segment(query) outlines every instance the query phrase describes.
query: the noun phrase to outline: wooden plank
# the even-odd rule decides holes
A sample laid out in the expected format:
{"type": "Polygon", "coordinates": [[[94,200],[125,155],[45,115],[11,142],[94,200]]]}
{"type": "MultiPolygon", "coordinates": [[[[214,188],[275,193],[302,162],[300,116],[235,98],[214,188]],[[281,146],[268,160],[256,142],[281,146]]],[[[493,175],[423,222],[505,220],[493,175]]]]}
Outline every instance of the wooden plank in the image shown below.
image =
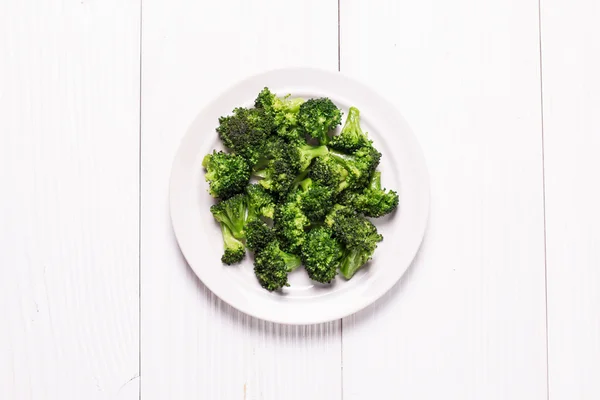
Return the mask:
{"type": "Polygon", "coordinates": [[[341,1],[341,70],[362,78],[396,103],[422,143],[431,174],[432,201],[429,230],[416,262],[397,286],[373,307],[343,321],[343,379],[345,400],[370,398],[409,399],[547,399],[546,360],[543,187],[538,18],[537,0],[477,0],[373,1],[345,0],[341,1]]]}
{"type": "Polygon", "coordinates": [[[26,2],[9,0],[0,3],[0,130],[2,137],[0,148],[0,276],[0,398],[9,400],[44,399],[138,399],[139,325],[138,201],[139,137],[139,1],[46,1],[26,2]]]}
{"type": "Polygon", "coordinates": [[[600,108],[600,28],[597,22],[600,17],[600,5],[596,1],[578,0],[567,3],[555,0],[543,0],[541,4],[542,53],[546,195],[549,374],[549,391],[551,400],[600,398],[600,247],[600,219],[598,181],[597,175],[600,170],[600,118],[598,112],[600,108]]]}
{"type": "Polygon", "coordinates": [[[143,7],[142,122],[142,396],[144,400],[175,398],[206,399],[291,399],[340,398],[341,387],[339,322],[307,327],[287,327],[263,322],[241,314],[218,299],[197,279],[182,257],[173,235],[168,213],[168,181],[173,157],[182,136],[197,113],[226,87],[250,74],[278,67],[304,65],[332,69],[337,69],[337,0],[283,1],[254,1],[230,0],[215,2],[145,0],[143,7]]]}

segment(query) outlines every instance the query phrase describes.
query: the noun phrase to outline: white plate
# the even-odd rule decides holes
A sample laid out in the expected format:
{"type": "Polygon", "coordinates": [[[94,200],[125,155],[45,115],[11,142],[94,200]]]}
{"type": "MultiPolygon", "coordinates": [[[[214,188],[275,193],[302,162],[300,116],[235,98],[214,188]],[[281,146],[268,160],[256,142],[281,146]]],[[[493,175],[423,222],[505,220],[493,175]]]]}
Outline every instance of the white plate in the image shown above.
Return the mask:
{"type": "Polygon", "coordinates": [[[251,77],[228,89],[198,114],[187,132],[176,155],[172,170],[170,186],[170,211],[174,230],[182,252],[193,270],[206,286],[224,301],[245,313],[262,319],[285,324],[310,324],[339,319],[366,307],[380,297],[396,283],[410,265],[420,245],[426,228],[429,208],[429,185],[426,167],[421,149],[406,122],[394,107],[371,89],[340,73],[302,68],[292,68],[272,71],[251,77]],[[251,105],[259,91],[266,86],[279,95],[291,94],[305,98],[327,96],[344,111],[344,122],[349,106],[356,106],[361,112],[362,126],[382,154],[380,167],[383,186],[398,191],[400,200],[398,210],[392,215],[374,221],[384,239],[379,245],[371,262],[347,282],[339,275],[331,285],[322,285],[311,282],[302,267],[289,275],[290,286],[281,293],[271,293],[261,288],[254,275],[251,256],[247,256],[242,264],[227,267],[220,262],[223,246],[220,231],[209,210],[212,201],[201,164],[204,155],[221,146],[215,131],[219,116],[230,114],[234,107],[251,105]]]}

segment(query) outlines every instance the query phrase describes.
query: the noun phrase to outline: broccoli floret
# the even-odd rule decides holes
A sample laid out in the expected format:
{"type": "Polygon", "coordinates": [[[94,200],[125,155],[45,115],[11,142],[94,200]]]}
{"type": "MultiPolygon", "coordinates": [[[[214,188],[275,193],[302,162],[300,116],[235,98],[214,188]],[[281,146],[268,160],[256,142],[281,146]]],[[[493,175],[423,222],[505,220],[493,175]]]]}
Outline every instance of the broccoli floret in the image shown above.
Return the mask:
{"type": "Polygon", "coordinates": [[[299,142],[304,140],[304,135],[297,122],[297,118],[300,107],[305,101],[300,98],[290,98],[289,94],[283,97],[278,97],[267,88],[265,87],[259,94],[255,101],[255,107],[262,109],[272,118],[275,130],[278,135],[292,142],[299,142]]]}
{"type": "Polygon", "coordinates": [[[225,224],[221,224],[222,233],[224,244],[224,253],[221,258],[222,262],[228,265],[234,264],[240,262],[245,256],[245,248],[242,242],[241,242],[234,237],[229,229],[225,224]]]}
{"type": "Polygon", "coordinates": [[[276,207],[274,219],[274,227],[278,235],[282,238],[285,249],[291,253],[298,254],[305,240],[305,230],[309,225],[309,221],[299,205],[294,201],[287,201],[276,207]]]}
{"type": "Polygon", "coordinates": [[[247,203],[246,202],[246,196],[242,194],[238,194],[228,199],[220,201],[220,202],[211,206],[210,210],[216,220],[229,229],[235,238],[239,239],[243,239],[245,235],[244,233],[244,229],[246,218],[247,203]]]}
{"type": "Polygon", "coordinates": [[[299,183],[299,188],[295,193],[295,200],[300,206],[303,212],[308,218],[312,222],[322,221],[332,207],[333,203],[334,190],[330,187],[314,182],[311,178],[307,178],[299,183]]]}
{"type": "Polygon", "coordinates": [[[273,219],[275,204],[271,195],[259,184],[251,184],[246,189],[248,205],[248,214],[247,219],[250,221],[258,218],[261,216],[273,219]]]}
{"type": "Polygon", "coordinates": [[[326,145],[329,141],[329,131],[333,129],[341,123],[342,113],[340,109],[328,98],[319,98],[317,99],[311,99],[303,103],[300,107],[298,115],[298,121],[308,135],[319,140],[321,145],[326,145]]]}
{"type": "Polygon", "coordinates": [[[301,262],[299,257],[281,250],[279,242],[275,240],[270,243],[255,255],[254,270],[257,278],[262,287],[270,291],[279,290],[285,286],[289,286],[288,279],[288,273],[300,266],[301,262]]]}
{"type": "Polygon", "coordinates": [[[297,177],[308,168],[314,158],[327,154],[328,150],[326,146],[317,146],[290,144],[286,143],[281,140],[276,140],[265,146],[266,150],[258,164],[266,166],[262,169],[254,171],[254,175],[265,178],[258,183],[268,190],[279,195],[285,194],[295,182],[297,177]]]}
{"type": "Polygon", "coordinates": [[[372,145],[372,141],[368,139],[367,135],[363,131],[360,125],[360,113],[358,109],[354,107],[350,107],[346,121],[339,135],[332,138],[329,144],[330,147],[343,152],[352,153],[362,147],[368,147],[372,145]]]}
{"type": "Polygon", "coordinates": [[[315,159],[310,170],[309,177],[319,184],[330,187],[337,193],[339,193],[348,188],[356,190],[361,189],[367,186],[371,176],[379,164],[381,154],[374,147],[364,147],[359,149],[351,155],[331,150],[325,155],[315,159]]]}
{"type": "Polygon", "coordinates": [[[348,170],[333,157],[331,155],[327,155],[315,159],[309,173],[309,177],[315,182],[319,184],[330,188],[338,193],[347,188],[350,184],[352,180],[352,176],[349,176],[348,170]]]}
{"type": "Polygon", "coordinates": [[[371,177],[378,166],[381,158],[381,153],[377,151],[374,147],[362,147],[354,152],[354,154],[350,155],[331,150],[328,154],[344,167],[348,172],[350,178],[345,180],[349,181],[347,186],[357,189],[365,188],[369,183],[371,177]]]}
{"type": "Polygon", "coordinates": [[[259,252],[264,248],[270,243],[277,239],[273,229],[266,225],[266,223],[259,219],[255,219],[248,222],[245,229],[246,235],[246,244],[249,249],[255,252],[259,252]]]}
{"type": "Polygon", "coordinates": [[[243,157],[237,155],[225,153],[221,151],[213,151],[213,153],[205,155],[202,164],[206,171],[205,178],[209,183],[209,192],[214,197],[228,198],[238,193],[243,192],[250,179],[250,169],[247,163],[243,157]]]}
{"type": "Polygon", "coordinates": [[[219,125],[216,129],[223,144],[233,152],[244,157],[251,166],[257,162],[260,156],[262,147],[271,133],[273,124],[271,116],[261,109],[237,108],[233,110],[233,115],[219,118],[219,125]]]}
{"type": "Polygon", "coordinates": [[[369,217],[380,217],[390,213],[396,209],[399,201],[398,194],[392,190],[387,191],[381,188],[381,172],[377,171],[371,176],[371,181],[369,186],[361,192],[355,192],[349,191],[343,192],[339,201],[343,204],[351,205],[357,212],[369,217]]]}
{"type": "Polygon", "coordinates": [[[377,231],[376,227],[367,219],[358,215],[355,211],[346,206],[336,205],[328,215],[325,220],[326,225],[330,227],[334,233],[334,236],[346,247],[342,259],[340,269],[345,278],[350,279],[355,273],[359,269],[372,257],[377,245],[383,238],[377,231]]]}
{"type": "Polygon", "coordinates": [[[306,236],[306,240],[302,248],[301,256],[306,270],[310,278],[318,282],[324,283],[328,283],[335,277],[342,253],[342,247],[338,241],[333,236],[331,229],[324,227],[317,227],[308,232],[306,236]]]}

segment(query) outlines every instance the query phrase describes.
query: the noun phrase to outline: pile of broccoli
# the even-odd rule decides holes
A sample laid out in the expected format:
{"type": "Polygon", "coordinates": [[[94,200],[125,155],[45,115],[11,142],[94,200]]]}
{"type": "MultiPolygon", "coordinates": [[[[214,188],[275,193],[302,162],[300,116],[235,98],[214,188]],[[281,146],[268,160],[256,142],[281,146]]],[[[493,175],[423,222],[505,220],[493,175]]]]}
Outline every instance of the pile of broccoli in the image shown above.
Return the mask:
{"type": "Polygon", "coordinates": [[[211,207],[211,212],[221,226],[224,246],[222,262],[229,265],[240,262],[245,256],[247,248],[254,253],[254,271],[261,286],[272,292],[288,285],[288,273],[302,265],[311,279],[321,283],[330,283],[339,272],[348,280],[369,261],[382,237],[368,217],[375,218],[391,213],[398,205],[398,193],[381,187],[381,173],[377,170],[381,155],[361,127],[359,110],[352,106],[339,135],[331,133],[342,121],[342,111],[328,98],[308,99],[279,97],[265,87],[258,95],[252,108],[234,108],[231,115],[219,118],[218,135],[228,152],[214,151],[203,159],[210,194],[219,201],[211,207]]]}

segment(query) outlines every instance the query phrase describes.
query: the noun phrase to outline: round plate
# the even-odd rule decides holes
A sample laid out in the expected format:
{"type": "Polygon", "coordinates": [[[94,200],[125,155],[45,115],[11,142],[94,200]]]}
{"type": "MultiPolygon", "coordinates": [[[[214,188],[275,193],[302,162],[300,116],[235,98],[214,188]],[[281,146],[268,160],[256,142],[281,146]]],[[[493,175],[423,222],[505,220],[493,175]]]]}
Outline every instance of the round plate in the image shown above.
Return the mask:
{"type": "Polygon", "coordinates": [[[405,120],[393,106],[370,88],[340,73],[302,68],[291,68],[272,71],[251,77],[228,89],[199,113],[184,137],[174,160],[170,184],[170,211],[175,234],[181,249],[190,266],[205,285],[225,302],[247,314],[269,321],[288,324],[310,324],[339,319],[366,307],[380,297],[394,285],[408,268],[420,245],[426,228],[429,208],[429,185],[426,167],[421,149],[405,120]],[[227,115],[237,106],[251,106],[256,96],[265,85],[280,96],[290,93],[294,97],[328,97],[344,111],[343,123],[349,107],[354,105],[361,111],[361,125],[382,155],[380,167],[383,186],[399,193],[399,207],[394,213],[374,221],[384,240],[380,242],[372,260],[347,282],[340,274],[329,286],[311,282],[302,267],[291,273],[289,278],[290,286],[279,292],[272,293],[261,288],[253,273],[252,258],[249,254],[241,264],[231,266],[223,265],[220,260],[223,250],[223,246],[220,230],[209,209],[214,200],[208,193],[208,187],[201,164],[204,155],[221,146],[215,130],[220,116],[227,115]]]}

